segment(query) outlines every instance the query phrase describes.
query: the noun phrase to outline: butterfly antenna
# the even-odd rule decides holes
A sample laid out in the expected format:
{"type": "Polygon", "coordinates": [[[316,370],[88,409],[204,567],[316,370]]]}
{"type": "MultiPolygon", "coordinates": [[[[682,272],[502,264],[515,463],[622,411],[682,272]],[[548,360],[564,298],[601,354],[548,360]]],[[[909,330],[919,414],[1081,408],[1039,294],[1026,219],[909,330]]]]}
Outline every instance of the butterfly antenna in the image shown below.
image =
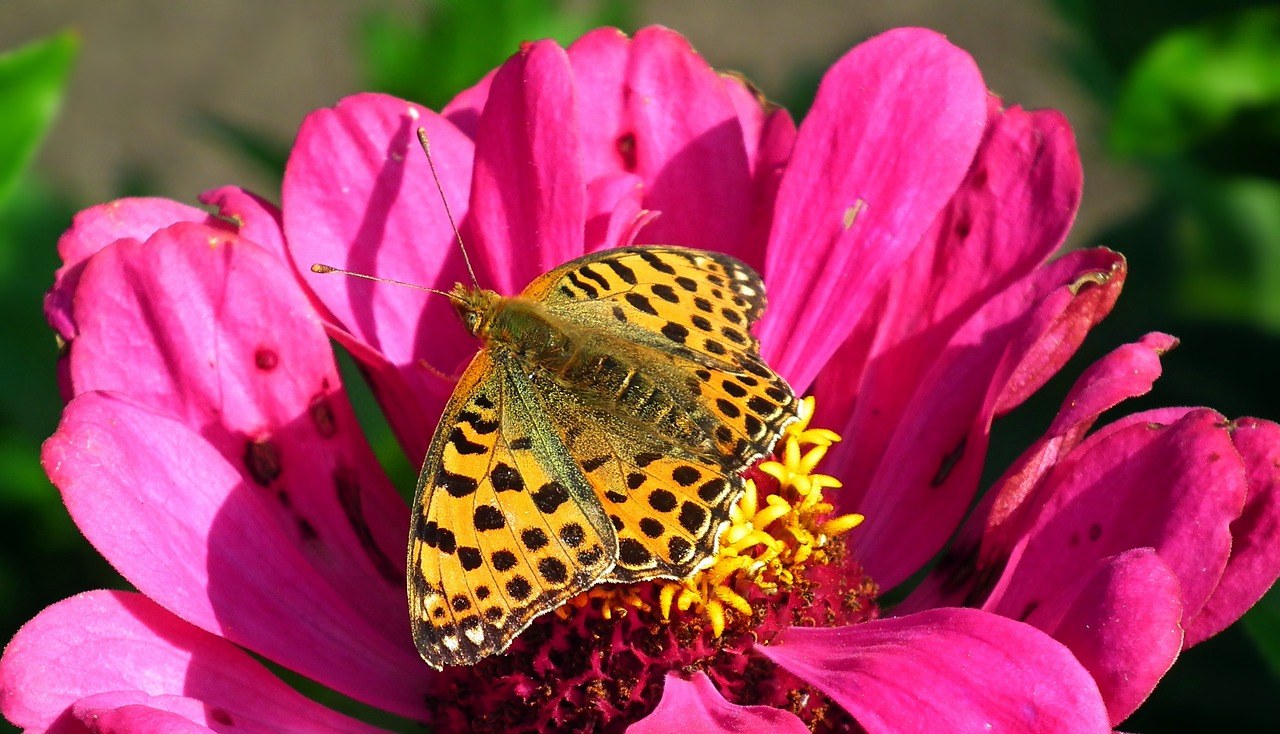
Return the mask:
{"type": "Polygon", "coordinates": [[[320,263],[311,264],[310,271],[320,274],[336,273],[375,282],[391,284],[445,296],[455,301],[460,300],[456,294],[412,283],[391,279],[383,278],[335,267],[320,263]]]}
{"type": "Polygon", "coordinates": [[[470,260],[464,243],[448,203],[430,151],[430,144],[425,128],[419,127],[417,131],[417,135],[424,152],[448,219],[462,254],[463,259],[474,286],[478,288],[479,284],[470,260]]]}

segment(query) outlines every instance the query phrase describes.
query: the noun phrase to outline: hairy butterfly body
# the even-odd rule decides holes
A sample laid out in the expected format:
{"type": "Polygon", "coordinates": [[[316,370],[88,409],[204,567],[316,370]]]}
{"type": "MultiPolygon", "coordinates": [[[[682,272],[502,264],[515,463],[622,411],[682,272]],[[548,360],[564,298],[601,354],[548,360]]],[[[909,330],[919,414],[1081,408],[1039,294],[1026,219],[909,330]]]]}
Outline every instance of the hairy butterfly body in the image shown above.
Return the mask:
{"type": "Polygon", "coordinates": [[[790,386],[760,360],[757,341],[749,329],[765,308],[764,282],[749,266],[722,254],[676,247],[640,246],[598,252],[566,263],[535,280],[516,298],[458,284],[450,294],[469,331],[485,343],[459,380],[433,438],[416,489],[409,544],[408,587],[413,635],[422,657],[434,667],[469,664],[504,650],[531,621],[598,583],[686,578],[715,555],[718,537],[743,489],[742,471],[771,450],[784,427],[795,418],[796,400],[790,386]]]}

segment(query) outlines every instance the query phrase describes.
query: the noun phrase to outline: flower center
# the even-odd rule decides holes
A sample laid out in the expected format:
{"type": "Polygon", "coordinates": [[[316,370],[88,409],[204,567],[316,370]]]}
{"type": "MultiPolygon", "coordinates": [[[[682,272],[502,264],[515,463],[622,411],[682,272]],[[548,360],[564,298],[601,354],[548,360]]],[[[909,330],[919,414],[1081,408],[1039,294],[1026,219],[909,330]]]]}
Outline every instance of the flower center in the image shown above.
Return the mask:
{"type": "Polygon", "coordinates": [[[741,705],[769,705],[793,711],[815,730],[839,728],[849,720],[822,695],[752,650],[791,626],[844,626],[875,618],[877,588],[846,551],[843,536],[863,521],[860,515],[837,515],[823,493],[841,486],[837,479],[814,471],[839,435],[810,425],[814,399],[806,397],[799,409],[799,419],[786,429],[773,458],[761,462],[747,473],[746,490],[733,509],[715,556],[703,570],[686,580],[596,586],[525,630],[505,655],[489,658],[469,668],[447,668],[433,688],[438,730],[496,731],[582,729],[620,731],[652,710],[659,699],[667,672],[705,671],[728,701],[741,705]]]}

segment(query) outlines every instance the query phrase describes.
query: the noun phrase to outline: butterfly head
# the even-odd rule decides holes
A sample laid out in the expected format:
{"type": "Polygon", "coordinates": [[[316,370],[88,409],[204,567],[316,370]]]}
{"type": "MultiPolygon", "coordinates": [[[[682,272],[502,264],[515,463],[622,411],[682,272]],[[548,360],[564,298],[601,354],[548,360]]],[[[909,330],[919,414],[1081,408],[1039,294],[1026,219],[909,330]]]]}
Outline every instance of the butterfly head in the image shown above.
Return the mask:
{"type": "Polygon", "coordinates": [[[485,338],[497,307],[503,297],[491,290],[468,286],[462,283],[456,283],[448,295],[469,333],[480,338],[485,338]]]}

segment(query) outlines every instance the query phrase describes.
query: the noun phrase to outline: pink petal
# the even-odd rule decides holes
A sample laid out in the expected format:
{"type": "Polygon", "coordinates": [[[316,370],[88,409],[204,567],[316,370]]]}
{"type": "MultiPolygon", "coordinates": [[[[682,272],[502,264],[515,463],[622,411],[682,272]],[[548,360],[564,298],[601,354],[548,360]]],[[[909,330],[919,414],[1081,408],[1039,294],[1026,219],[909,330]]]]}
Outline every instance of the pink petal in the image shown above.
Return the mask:
{"type": "Polygon", "coordinates": [[[471,197],[472,224],[475,237],[473,257],[485,276],[481,281],[484,286],[506,294],[514,294],[543,272],[584,253],[586,191],[579,140],[579,121],[573,79],[566,53],[552,41],[528,44],[499,69],[492,82],[476,136],[476,156],[471,197]]]}
{"type": "Polygon", "coordinates": [[[754,152],[755,140],[748,143],[730,87],[741,89],[738,82],[723,79],[676,33],[658,26],[638,30],[631,39],[610,28],[586,34],[569,48],[581,108],[583,161],[588,179],[621,171],[638,175],[647,183],[643,207],[662,213],[640,235],[644,243],[670,244],[727,251],[760,266],[764,240],[746,241],[753,198],[753,186],[747,146],[754,152]]]}
{"type": "Polygon", "coordinates": [[[1246,491],[1246,473],[1223,418],[1211,410],[1179,410],[1132,415],[1096,432],[1054,467],[1045,480],[1035,524],[1013,553],[999,585],[984,607],[1018,619],[1079,579],[1082,571],[1097,561],[1136,548],[1151,547],[1178,578],[1184,611],[1189,618],[1203,607],[1219,583],[1232,549],[1230,525],[1243,511],[1246,491]]]}
{"type": "Polygon", "coordinates": [[[872,518],[853,537],[860,563],[887,589],[908,577],[944,545],[971,505],[989,440],[989,428],[998,395],[1024,363],[1064,360],[1113,304],[1123,281],[1123,261],[1110,251],[1076,251],[1060,259],[999,294],[960,327],[918,386],[898,425],[884,427],[893,433],[882,457],[865,467],[849,464],[854,458],[870,459],[859,453],[833,454],[825,468],[847,484],[836,500],[872,518]]]}
{"type": "Polygon", "coordinates": [[[985,518],[986,528],[982,543],[982,559],[1007,558],[1007,550],[1028,531],[1023,521],[1038,512],[1038,501],[1027,501],[1044,475],[1075,448],[1102,413],[1126,400],[1148,393],[1162,371],[1160,357],[1178,344],[1176,338],[1155,332],[1132,344],[1121,346],[1088,368],[1072,387],[1045,437],[1041,439],[1012,466],[984,499],[978,518],[985,518]]]}
{"type": "Polygon", "coordinates": [[[796,734],[805,734],[809,731],[800,720],[792,714],[769,706],[738,706],[725,701],[705,673],[695,671],[687,680],[674,673],[669,673],[666,678],[661,700],[653,712],[627,729],[628,734],[666,734],[670,732],[681,732],[685,734],[769,734],[774,732],[796,734]]]}
{"type": "Polygon", "coordinates": [[[1176,660],[1182,648],[1183,633],[1181,623],[1183,611],[1178,579],[1152,549],[1138,549],[1101,561],[1091,573],[1081,573],[1081,581],[1061,591],[1055,599],[1026,613],[1022,620],[1045,631],[1067,646],[1097,682],[1113,724],[1124,720],[1137,709],[1176,660]]]}
{"type": "Polygon", "coordinates": [[[487,74],[472,87],[461,92],[442,109],[440,115],[452,123],[464,134],[474,141],[477,133],[480,117],[487,100],[492,81],[498,70],[494,69],[487,74]]]}
{"type": "Polygon", "coordinates": [[[145,239],[158,229],[179,222],[198,222],[217,227],[230,228],[198,208],[159,198],[132,198],[117,200],[89,208],[76,214],[71,227],[59,238],[58,251],[63,263],[55,277],[55,285],[45,297],[45,313],[50,325],[67,341],[75,337],[76,331],[71,314],[74,293],[85,261],[100,250],[118,239],[145,239]]]}
{"type": "MultiPolygon", "coordinates": [[[[233,222],[240,237],[252,241],[275,255],[284,263],[291,263],[291,258],[284,241],[282,213],[278,207],[253,193],[234,186],[226,186],[206,192],[199,197],[203,203],[217,208],[219,218],[233,222]]],[[[309,262],[300,269],[309,268],[309,262]]]]}
{"type": "Polygon", "coordinates": [[[403,711],[418,712],[421,668],[405,635],[403,563],[407,521],[404,503],[378,467],[347,402],[320,321],[279,261],[256,246],[198,225],[183,224],[160,231],[146,245],[124,240],[96,255],[86,268],[76,299],[81,335],[72,345],[71,368],[80,395],[66,410],[58,433],[45,445],[44,464],[86,537],[140,590],[190,621],[347,692],[403,711]]]}
{"type": "Polygon", "coordinates": [[[215,728],[198,724],[193,721],[202,715],[203,703],[198,700],[166,696],[155,697],[129,692],[98,695],[76,703],[71,709],[73,716],[95,734],[201,734],[215,732],[215,728]]]}
{"type": "MultiPolygon", "coordinates": [[[[243,468],[221,456],[200,435],[177,423],[103,393],[81,394],[67,406],[61,428],[45,445],[44,463],[74,519],[91,543],[139,590],[180,617],[359,700],[409,716],[424,716],[420,701],[429,680],[408,639],[403,598],[392,602],[392,582],[377,575],[356,541],[340,537],[329,518],[306,512],[296,488],[282,481],[281,494],[247,480],[243,468]],[[339,557],[342,552],[359,553],[349,560],[339,557]],[[374,582],[356,576],[363,570],[374,582]]],[[[289,467],[293,448],[282,444],[283,466],[289,467]]]]}
{"type": "Polygon", "coordinates": [[[643,225],[659,214],[643,210],[644,182],[638,175],[622,172],[615,172],[592,180],[587,189],[587,200],[585,230],[585,247],[588,252],[628,245],[638,231],[637,225],[643,225]]]}
{"type": "MultiPolygon", "coordinates": [[[[1071,133],[1061,116],[1051,112],[1027,113],[1015,107],[1002,111],[994,98],[986,134],[967,177],[928,233],[888,285],[880,303],[863,314],[852,345],[846,346],[823,369],[814,388],[825,416],[840,416],[846,434],[860,437],[856,445],[848,447],[855,474],[867,473],[879,462],[908,403],[916,396],[929,369],[935,364],[962,324],[1000,292],[1041,264],[1061,243],[1073,217],[1081,186],[1079,160],[1071,133]]],[[[987,385],[973,386],[985,392],[987,385]]]]}
{"type": "Polygon", "coordinates": [[[1220,632],[1241,616],[1262,597],[1280,575],[1280,503],[1280,426],[1272,422],[1251,418],[1237,420],[1228,429],[1235,447],[1244,461],[1248,484],[1246,504],[1240,516],[1231,522],[1231,555],[1219,585],[1207,603],[1185,623],[1187,630],[1186,648],[1220,632]]]}
{"type": "Polygon", "coordinates": [[[758,161],[757,157],[764,127],[769,118],[778,113],[790,120],[790,115],[780,108],[774,107],[750,81],[736,72],[718,72],[724,91],[736,114],[739,126],[742,130],[749,171],[754,174],[758,161]]]}
{"type": "Polygon", "coordinates": [[[903,263],[963,179],[977,149],[986,119],[987,93],[972,58],[937,34],[923,29],[896,29],[857,46],[829,71],[800,130],[793,156],[781,183],[764,272],[773,301],[758,332],[768,361],[802,392],[834,352],[890,273],[903,263]],[[856,221],[846,223],[856,210],[856,221]]]}
{"type": "Polygon", "coordinates": [[[55,725],[68,709],[100,731],[201,731],[206,726],[222,731],[231,725],[244,732],[374,732],[378,730],[322,707],[295,692],[242,650],[178,619],[138,594],[98,590],[75,596],[45,609],[18,632],[0,660],[0,705],[7,720],[33,733],[55,725]],[[178,728],[166,729],[158,724],[168,724],[178,728]]]}
{"type": "MultiPolygon", "coordinates": [[[[366,94],[347,98],[334,108],[315,111],[303,122],[283,182],[284,229],[293,262],[303,270],[318,262],[361,272],[446,289],[454,282],[470,282],[428,164],[415,135],[417,127],[427,129],[445,197],[461,226],[467,214],[473,150],[471,141],[435,113],[389,96],[366,94]]],[[[424,455],[436,421],[454,385],[436,374],[453,374],[476,347],[459,322],[448,299],[402,287],[335,275],[307,274],[303,278],[350,337],[343,339],[361,359],[373,360],[370,369],[387,417],[412,460],[424,455]],[[435,368],[426,370],[420,359],[435,368]]]]}
{"type": "MultiPolygon", "coordinates": [[[[797,132],[794,121],[786,110],[779,108],[767,116],[762,129],[758,145],[752,160],[752,174],[755,181],[747,233],[745,237],[745,243],[760,243],[760,249],[767,245],[777,206],[777,198],[785,170],[795,144],[797,132]]],[[[745,247],[736,251],[745,261],[761,265],[765,262],[764,252],[757,252],[751,247],[745,247]]],[[[752,140],[748,134],[748,153],[751,154],[750,145],[752,140]]]]}
{"type": "Polygon", "coordinates": [[[1164,334],[1150,334],[1136,344],[1123,345],[1088,368],[1073,387],[1048,432],[1031,447],[997,481],[967,521],[943,559],[898,610],[912,611],[939,606],[979,605],[1008,558],[1012,547],[1022,539],[1034,522],[1040,501],[1036,492],[1042,478],[1077,445],[1100,414],[1127,399],[1147,393],[1161,372],[1160,357],[1177,343],[1175,339],[1164,334]]]}
{"type": "Polygon", "coordinates": [[[1108,719],[1095,683],[1065,647],[1029,625],[970,609],[937,609],[905,617],[884,619],[844,628],[789,628],[771,645],[757,645],[756,650],[826,694],[850,713],[870,734],[959,731],[1060,732],[1109,732],[1108,719]]]}

